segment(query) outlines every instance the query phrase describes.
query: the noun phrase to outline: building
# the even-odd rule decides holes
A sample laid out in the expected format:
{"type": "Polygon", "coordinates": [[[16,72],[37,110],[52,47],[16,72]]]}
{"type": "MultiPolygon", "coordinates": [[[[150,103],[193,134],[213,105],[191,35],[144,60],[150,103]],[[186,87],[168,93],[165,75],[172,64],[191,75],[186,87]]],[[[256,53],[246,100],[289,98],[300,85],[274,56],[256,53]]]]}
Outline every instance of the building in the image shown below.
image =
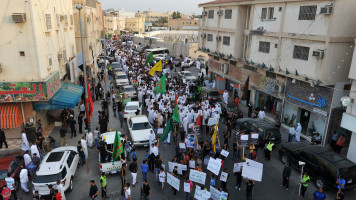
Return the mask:
{"type": "Polygon", "coordinates": [[[110,11],[112,12],[106,12],[104,17],[105,23],[105,30],[106,34],[111,35],[117,34],[119,32],[125,29],[125,18],[122,16],[121,16],[119,12],[115,11],[110,11]]]}
{"type": "MultiPolygon", "coordinates": [[[[81,11],[81,15],[83,34],[83,41],[85,62],[87,67],[87,71],[91,76],[95,76],[98,71],[97,63],[97,59],[100,53],[102,53],[101,34],[102,28],[101,19],[102,15],[102,11],[97,9],[97,0],[73,0],[73,6],[75,30],[75,34],[77,54],[81,57],[82,52],[81,43],[81,37],[79,23],[79,13],[75,6],[76,4],[80,4],[83,6],[81,11]]],[[[82,62],[77,63],[80,68],[83,64],[82,59],[78,59],[82,62]]]]}
{"type": "Polygon", "coordinates": [[[2,24],[0,28],[0,81],[0,127],[5,129],[8,138],[21,138],[21,129],[26,123],[35,121],[41,118],[43,130],[48,128],[48,115],[53,114],[47,110],[63,108],[63,106],[73,107],[78,101],[83,91],[82,87],[64,83],[71,81],[74,72],[67,66],[77,58],[76,51],[75,31],[72,0],[55,0],[51,1],[41,0],[34,1],[10,0],[0,1],[0,7],[6,9],[0,17],[2,24]],[[66,97],[67,89],[79,87],[79,90],[67,98],[68,102],[57,99],[59,93],[66,97]]]}
{"type": "MultiPolygon", "coordinates": [[[[152,23],[157,21],[162,18],[164,18],[168,19],[170,16],[172,12],[162,13],[155,12],[151,11],[144,11],[140,13],[139,14],[143,13],[142,14],[142,16],[146,17],[145,18],[146,23],[147,22],[151,22],[152,23]]],[[[137,12],[135,16],[139,16],[138,15],[138,13],[137,12]]]]}
{"type": "Polygon", "coordinates": [[[126,18],[125,21],[125,30],[127,30],[136,33],[140,33],[145,32],[145,18],[142,16],[137,16],[139,17],[130,18],[126,18]]]}
{"type": "Polygon", "coordinates": [[[189,18],[183,18],[173,19],[169,18],[168,21],[168,28],[172,30],[198,30],[199,28],[199,19],[189,18]]]}
{"type": "Polygon", "coordinates": [[[350,86],[348,79],[348,73],[354,47],[352,38],[356,36],[355,23],[353,10],[356,6],[352,0],[319,1],[289,0],[275,1],[218,0],[200,4],[203,9],[203,17],[200,22],[199,34],[200,38],[199,45],[201,50],[209,53],[209,63],[212,74],[212,78],[216,80],[217,89],[221,91],[227,89],[241,97],[243,93],[241,89],[247,79],[249,80],[248,91],[245,91],[243,105],[251,101],[255,108],[264,108],[270,120],[279,119],[286,128],[291,124],[301,123],[303,128],[302,137],[309,140],[317,132],[322,135],[324,145],[330,141],[330,132],[340,125],[340,120],[343,110],[338,102],[341,97],[349,92],[350,86]]]}

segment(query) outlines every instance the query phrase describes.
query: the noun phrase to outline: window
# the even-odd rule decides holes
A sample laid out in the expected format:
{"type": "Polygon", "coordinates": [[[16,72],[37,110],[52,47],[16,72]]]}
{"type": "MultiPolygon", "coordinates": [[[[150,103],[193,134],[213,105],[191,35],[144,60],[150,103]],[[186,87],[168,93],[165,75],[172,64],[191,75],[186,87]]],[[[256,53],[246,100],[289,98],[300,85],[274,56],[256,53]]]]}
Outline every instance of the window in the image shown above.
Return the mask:
{"type": "Polygon", "coordinates": [[[225,10],[225,19],[231,19],[232,17],[232,10],[225,10]]]}
{"type": "Polygon", "coordinates": [[[274,7],[271,7],[267,8],[262,8],[262,12],[261,17],[262,20],[273,20],[274,18],[274,7]]]}
{"type": "Polygon", "coordinates": [[[51,14],[45,14],[45,18],[47,31],[50,31],[52,28],[51,18],[51,14]]]}
{"type": "Polygon", "coordinates": [[[299,19],[300,20],[314,20],[315,18],[317,8],[316,4],[315,6],[300,6],[299,19]]]}
{"type": "Polygon", "coordinates": [[[66,50],[63,50],[63,59],[66,63],[67,60],[67,57],[66,50]]]}
{"type": "Polygon", "coordinates": [[[66,15],[64,15],[65,27],[68,27],[68,16],[66,15]]]}
{"type": "Polygon", "coordinates": [[[270,42],[264,42],[260,41],[259,44],[259,52],[268,53],[270,52],[270,42]]]}
{"type": "Polygon", "coordinates": [[[60,27],[60,15],[58,14],[56,14],[56,19],[57,29],[61,28],[60,27]]]}
{"type": "Polygon", "coordinates": [[[214,10],[209,10],[208,13],[208,17],[209,19],[213,19],[214,17],[214,10]]]}
{"type": "Polygon", "coordinates": [[[73,152],[72,151],[68,157],[67,162],[68,167],[70,168],[72,163],[73,163],[74,158],[76,154],[73,152]]]}
{"type": "Polygon", "coordinates": [[[207,41],[213,41],[213,34],[208,34],[207,39],[207,41]]]}
{"type": "Polygon", "coordinates": [[[262,19],[266,19],[267,17],[267,8],[262,8],[261,20],[262,19]]]}
{"type": "Polygon", "coordinates": [[[223,45],[225,45],[229,46],[230,44],[230,37],[226,36],[223,36],[223,45]]]}
{"type": "Polygon", "coordinates": [[[272,20],[273,18],[274,20],[274,15],[273,17],[274,13],[274,8],[273,7],[269,7],[268,10],[268,19],[272,20]]]}
{"type": "Polygon", "coordinates": [[[293,58],[296,59],[306,60],[307,62],[309,54],[309,49],[311,48],[307,47],[299,46],[294,46],[294,49],[293,58]]]}
{"type": "Polygon", "coordinates": [[[74,24],[74,20],[73,15],[70,15],[70,21],[72,27],[74,24]]]}
{"type": "Polygon", "coordinates": [[[25,56],[25,52],[23,51],[21,51],[19,52],[20,56],[25,56]]]}
{"type": "Polygon", "coordinates": [[[48,55],[48,66],[49,68],[52,67],[53,63],[52,59],[52,55],[48,55]]]}

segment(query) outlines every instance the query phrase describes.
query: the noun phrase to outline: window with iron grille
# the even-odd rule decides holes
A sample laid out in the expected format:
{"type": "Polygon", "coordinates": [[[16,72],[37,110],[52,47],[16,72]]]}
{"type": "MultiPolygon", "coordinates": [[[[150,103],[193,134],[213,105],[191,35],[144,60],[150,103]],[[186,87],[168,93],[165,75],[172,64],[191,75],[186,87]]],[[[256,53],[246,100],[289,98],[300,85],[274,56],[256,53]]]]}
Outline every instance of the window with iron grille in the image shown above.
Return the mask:
{"type": "Polygon", "coordinates": [[[294,46],[294,50],[293,57],[295,59],[305,60],[307,61],[309,56],[309,52],[310,48],[308,47],[298,46],[294,46]]]}
{"type": "Polygon", "coordinates": [[[225,19],[231,19],[232,17],[232,10],[225,10],[225,19]]]}
{"type": "Polygon", "coordinates": [[[213,34],[208,34],[207,37],[207,41],[213,41],[213,34]]]}
{"type": "Polygon", "coordinates": [[[229,46],[230,44],[230,37],[226,36],[223,36],[223,45],[225,45],[229,46]]]}
{"type": "Polygon", "coordinates": [[[264,42],[260,41],[259,44],[259,52],[268,53],[270,52],[270,42],[264,42]]]}
{"type": "Polygon", "coordinates": [[[47,31],[51,30],[52,28],[51,18],[51,14],[45,14],[46,24],[47,31]]]}
{"type": "Polygon", "coordinates": [[[214,17],[214,10],[209,10],[208,13],[208,18],[213,19],[214,17]]]}
{"type": "Polygon", "coordinates": [[[270,20],[274,19],[274,7],[269,7],[268,10],[268,19],[270,19],[270,20]]]}
{"type": "Polygon", "coordinates": [[[300,20],[315,20],[316,12],[317,8],[316,4],[315,6],[300,6],[299,19],[300,20]]]}
{"type": "Polygon", "coordinates": [[[262,8],[261,20],[262,19],[267,19],[267,8],[262,8]]]}

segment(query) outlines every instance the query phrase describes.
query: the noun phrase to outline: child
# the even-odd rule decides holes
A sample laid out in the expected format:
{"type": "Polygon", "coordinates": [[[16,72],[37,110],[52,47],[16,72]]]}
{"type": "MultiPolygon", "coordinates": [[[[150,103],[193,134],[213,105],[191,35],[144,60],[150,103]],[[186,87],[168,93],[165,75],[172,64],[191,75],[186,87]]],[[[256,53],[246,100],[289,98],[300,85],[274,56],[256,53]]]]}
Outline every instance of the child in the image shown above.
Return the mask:
{"type": "Polygon", "coordinates": [[[9,200],[11,197],[11,189],[7,187],[6,183],[4,186],[3,184],[3,190],[2,188],[1,194],[3,198],[3,200],[9,200]]]}
{"type": "Polygon", "coordinates": [[[146,151],[145,155],[145,159],[148,160],[150,155],[149,152],[150,151],[146,151]]]}
{"type": "Polygon", "coordinates": [[[56,200],[62,200],[61,193],[59,193],[59,192],[56,188],[55,191],[54,189],[55,193],[56,200]]]}
{"type": "Polygon", "coordinates": [[[165,179],[166,175],[162,167],[160,170],[159,179],[159,181],[162,185],[162,191],[164,188],[165,179]]]}
{"type": "Polygon", "coordinates": [[[33,196],[33,200],[40,200],[39,194],[40,193],[36,190],[33,196]]]}
{"type": "Polygon", "coordinates": [[[132,159],[137,159],[137,155],[135,149],[133,147],[132,152],[132,159]]]}

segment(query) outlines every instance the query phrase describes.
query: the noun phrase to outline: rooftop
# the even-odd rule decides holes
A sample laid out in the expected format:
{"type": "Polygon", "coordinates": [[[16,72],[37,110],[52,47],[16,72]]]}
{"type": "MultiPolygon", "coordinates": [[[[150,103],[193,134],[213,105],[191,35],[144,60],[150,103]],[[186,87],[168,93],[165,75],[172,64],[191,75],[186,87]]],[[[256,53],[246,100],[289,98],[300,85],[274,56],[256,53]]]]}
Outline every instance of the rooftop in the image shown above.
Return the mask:
{"type": "Polygon", "coordinates": [[[234,2],[245,1],[243,0],[216,0],[214,1],[210,1],[205,3],[199,4],[199,6],[204,5],[213,4],[228,3],[234,2]]]}

